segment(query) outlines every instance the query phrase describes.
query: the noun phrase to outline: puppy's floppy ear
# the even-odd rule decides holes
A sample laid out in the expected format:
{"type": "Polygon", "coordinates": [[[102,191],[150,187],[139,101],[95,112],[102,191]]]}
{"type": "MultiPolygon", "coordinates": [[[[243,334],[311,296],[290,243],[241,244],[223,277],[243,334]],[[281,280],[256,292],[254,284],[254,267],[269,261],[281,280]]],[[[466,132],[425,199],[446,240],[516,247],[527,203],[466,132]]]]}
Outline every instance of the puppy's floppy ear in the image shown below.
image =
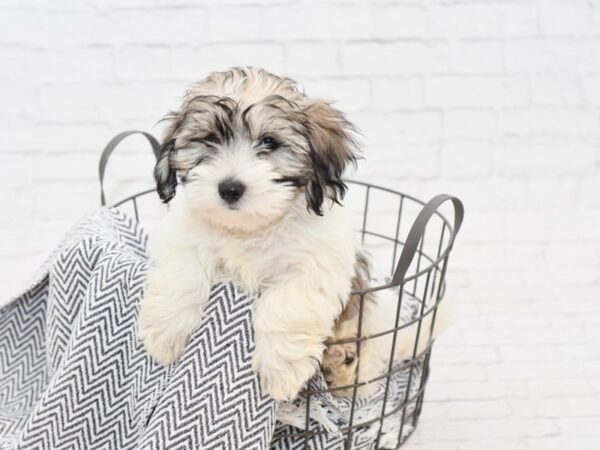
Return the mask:
{"type": "Polygon", "coordinates": [[[154,170],[154,177],[156,182],[158,195],[164,203],[168,203],[173,198],[175,194],[177,183],[176,172],[172,167],[170,161],[171,155],[175,148],[175,138],[166,138],[163,142],[160,148],[158,158],[154,170]]]}
{"type": "Polygon", "coordinates": [[[325,197],[339,204],[346,191],[346,186],[342,179],[342,175],[348,164],[355,163],[357,156],[357,146],[353,136],[356,132],[354,126],[348,122],[342,113],[324,101],[315,101],[307,106],[304,111],[308,120],[308,136],[310,144],[310,155],[311,172],[309,173],[305,191],[308,208],[318,215],[322,215],[322,205],[325,197]]]}

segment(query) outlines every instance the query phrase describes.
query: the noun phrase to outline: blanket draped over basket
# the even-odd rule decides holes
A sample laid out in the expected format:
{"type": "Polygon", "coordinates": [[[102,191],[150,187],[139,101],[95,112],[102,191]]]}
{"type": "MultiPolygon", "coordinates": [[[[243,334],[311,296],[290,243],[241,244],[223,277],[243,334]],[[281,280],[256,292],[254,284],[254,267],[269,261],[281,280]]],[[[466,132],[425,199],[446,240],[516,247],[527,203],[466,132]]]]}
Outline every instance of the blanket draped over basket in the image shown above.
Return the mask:
{"type": "MultiPolygon", "coordinates": [[[[250,369],[254,344],[252,328],[253,298],[228,283],[213,287],[202,326],[194,333],[181,360],[169,367],[160,366],[147,355],[137,337],[136,319],[145,284],[147,265],[146,247],[147,235],[138,223],[117,209],[103,208],[86,217],[74,227],[40,270],[29,287],[0,310],[0,449],[86,449],[233,449],[345,449],[345,434],[339,431],[346,425],[351,402],[324,394],[311,399],[309,430],[305,429],[306,400],[301,397],[294,402],[277,404],[262,393],[257,375],[250,369]],[[308,446],[304,447],[304,438],[294,439],[287,434],[319,430],[327,432],[308,436],[308,446]]],[[[386,409],[393,412],[388,419],[352,430],[352,449],[373,448],[375,437],[382,425],[381,448],[395,448],[400,434],[398,415],[412,412],[393,410],[405,395],[407,371],[397,371],[393,378],[386,409]]],[[[359,400],[354,411],[355,424],[381,415],[381,394],[381,388],[371,398],[359,400]]],[[[415,366],[412,383],[418,387],[422,367],[415,366]]],[[[326,387],[319,373],[309,382],[316,387],[326,387]]]]}

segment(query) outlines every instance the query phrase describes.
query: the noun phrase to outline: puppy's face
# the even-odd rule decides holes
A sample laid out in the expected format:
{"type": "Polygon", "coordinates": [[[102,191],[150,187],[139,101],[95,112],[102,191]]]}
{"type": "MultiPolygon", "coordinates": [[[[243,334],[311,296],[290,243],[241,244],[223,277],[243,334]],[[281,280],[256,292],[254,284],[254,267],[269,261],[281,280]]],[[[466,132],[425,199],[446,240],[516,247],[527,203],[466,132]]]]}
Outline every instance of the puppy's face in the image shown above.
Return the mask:
{"type": "MultiPolygon", "coordinates": [[[[356,349],[356,343],[347,343],[343,344],[330,345],[323,354],[322,368],[325,379],[330,388],[336,388],[342,386],[351,385],[355,382],[357,362],[356,349]]],[[[332,391],[333,396],[347,396],[352,395],[353,388],[345,388],[332,391]]]]}
{"type": "Polygon", "coordinates": [[[338,201],[344,195],[345,187],[341,179],[344,168],[355,159],[352,128],[340,112],[323,102],[310,99],[298,91],[291,80],[280,78],[259,69],[233,69],[228,72],[213,74],[193,87],[186,95],[181,111],[172,114],[170,126],[166,134],[155,170],[158,190],[163,201],[167,202],[174,196],[177,183],[183,183],[189,205],[198,210],[212,223],[220,227],[236,230],[254,231],[275,222],[300,203],[316,214],[321,214],[324,200],[338,201]]]}

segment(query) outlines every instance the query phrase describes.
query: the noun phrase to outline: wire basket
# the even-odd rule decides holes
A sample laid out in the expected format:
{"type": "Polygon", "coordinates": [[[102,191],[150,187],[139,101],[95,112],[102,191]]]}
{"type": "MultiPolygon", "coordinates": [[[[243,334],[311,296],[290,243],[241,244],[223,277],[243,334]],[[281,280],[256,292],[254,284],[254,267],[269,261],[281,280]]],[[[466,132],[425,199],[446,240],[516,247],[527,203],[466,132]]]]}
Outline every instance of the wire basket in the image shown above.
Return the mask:
{"type": "MultiPolygon", "coordinates": [[[[415,429],[420,415],[429,374],[436,315],[445,292],[447,265],[455,238],[461,226],[464,214],[462,202],[455,197],[443,194],[434,197],[426,203],[407,194],[369,183],[346,179],[349,186],[345,204],[350,209],[362,242],[371,255],[375,273],[383,275],[366,290],[352,292],[360,298],[357,337],[328,342],[328,345],[356,342],[357,370],[353,384],[329,389],[310,383],[301,394],[304,410],[304,426],[287,426],[276,430],[272,444],[277,449],[277,442],[286,442],[285,448],[303,449],[322,448],[322,439],[330,432],[316,424],[311,415],[311,403],[336,389],[351,389],[352,395],[345,399],[347,418],[339,430],[342,434],[336,447],[350,450],[355,448],[386,449],[399,449],[415,429]],[[394,327],[366,336],[362,334],[365,297],[372,292],[394,291],[396,316],[394,327]],[[371,380],[359,382],[361,342],[385,336],[392,336],[392,352],[386,372],[371,380]],[[379,399],[380,412],[367,420],[357,420],[358,389],[366,383],[380,383],[383,388],[383,397],[379,399]],[[396,362],[393,356],[399,332],[409,327],[416,332],[411,358],[396,362]],[[392,380],[401,372],[405,377],[406,388],[391,405],[392,380]],[[371,434],[372,441],[364,446],[357,446],[353,436],[368,427],[377,427],[371,434]],[[389,435],[385,445],[381,444],[385,421],[394,421],[396,437],[390,445],[389,435]],[[408,298],[417,307],[410,320],[401,322],[399,317],[408,298]],[[423,347],[422,338],[425,332],[429,338],[423,347]]],[[[104,174],[109,157],[120,142],[130,135],[141,134],[149,141],[156,157],[160,145],[153,136],[145,132],[128,131],[118,135],[109,142],[100,159],[99,172],[102,206],[107,205],[104,190],[104,174]]],[[[130,207],[136,220],[140,221],[142,205],[147,198],[156,199],[153,188],[144,190],[113,203],[113,207],[130,207]]]]}

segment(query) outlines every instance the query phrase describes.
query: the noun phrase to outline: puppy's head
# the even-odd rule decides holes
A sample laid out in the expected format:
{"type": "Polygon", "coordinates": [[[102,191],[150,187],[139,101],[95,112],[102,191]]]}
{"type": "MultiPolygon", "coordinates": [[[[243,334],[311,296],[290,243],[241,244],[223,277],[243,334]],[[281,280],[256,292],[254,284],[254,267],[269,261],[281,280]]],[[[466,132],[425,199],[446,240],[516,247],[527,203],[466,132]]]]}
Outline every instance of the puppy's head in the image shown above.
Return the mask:
{"type": "MultiPolygon", "coordinates": [[[[357,363],[356,349],[357,343],[347,343],[331,345],[324,351],[322,363],[322,369],[325,380],[330,388],[338,388],[342,386],[350,386],[355,382],[357,363]]],[[[333,396],[346,396],[351,395],[353,389],[350,387],[345,389],[337,389],[332,391],[333,396]]]]}
{"type": "Polygon", "coordinates": [[[216,225],[235,230],[253,231],[273,223],[301,202],[314,214],[323,215],[324,201],[339,202],[343,197],[346,187],[341,178],[345,167],[356,159],[356,146],[353,139],[354,129],[341,113],[326,102],[309,98],[298,90],[294,82],[286,78],[281,78],[260,69],[237,68],[224,72],[214,73],[191,88],[186,95],[180,111],[171,114],[155,171],[158,193],[164,202],[170,201],[175,194],[178,183],[184,185],[187,200],[191,207],[202,212],[207,219],[216,225]]]}

